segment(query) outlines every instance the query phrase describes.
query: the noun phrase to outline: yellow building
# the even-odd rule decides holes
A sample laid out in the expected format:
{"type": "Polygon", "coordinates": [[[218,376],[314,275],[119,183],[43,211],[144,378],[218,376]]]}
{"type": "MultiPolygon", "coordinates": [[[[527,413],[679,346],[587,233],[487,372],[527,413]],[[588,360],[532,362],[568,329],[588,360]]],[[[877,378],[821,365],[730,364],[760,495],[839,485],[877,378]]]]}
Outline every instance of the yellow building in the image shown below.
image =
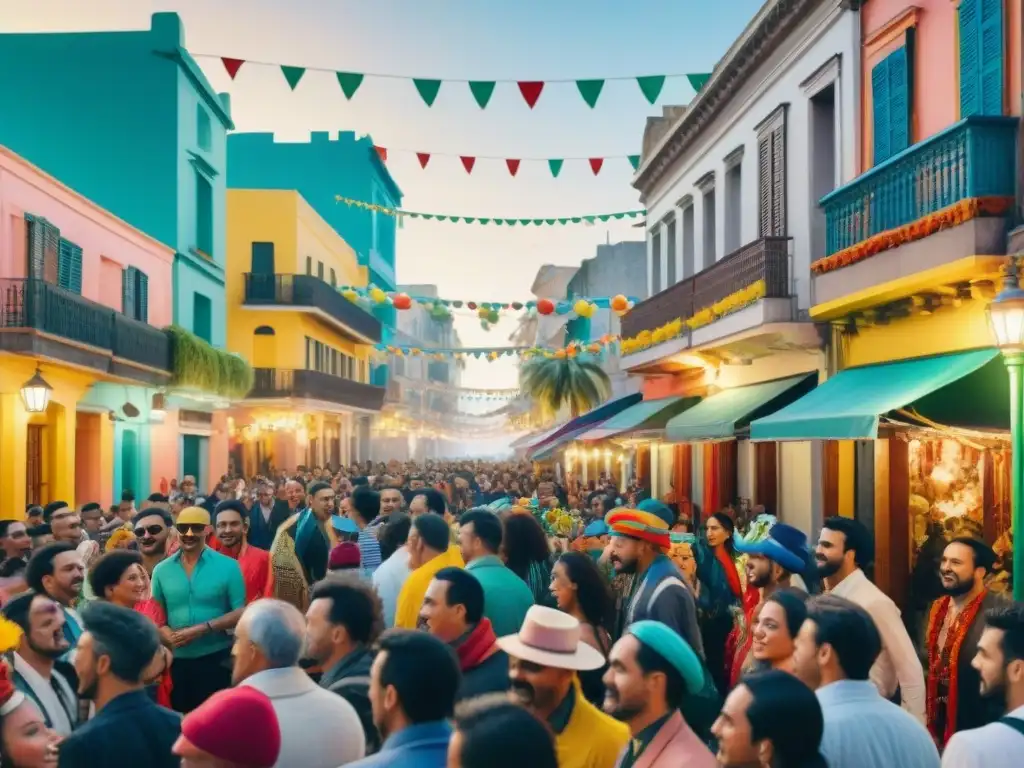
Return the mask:
{"type": "Polygon", "coordinates": [[[359,266],[355,251],[293,190],[229,190],[227,209],[227,271],[228,348],[250,359],[255,370],[255,386],[243,405],[231,411],[231,451],[236,470],[250,475],[275,469],[292,470],[298,465],[336,467],[357,455],[367,416],[381,410],[386,389],[370,385],[371,355],[382,334],[380,321],[340,295],[339,285],[366,286],[366,269],[359,266]]]}

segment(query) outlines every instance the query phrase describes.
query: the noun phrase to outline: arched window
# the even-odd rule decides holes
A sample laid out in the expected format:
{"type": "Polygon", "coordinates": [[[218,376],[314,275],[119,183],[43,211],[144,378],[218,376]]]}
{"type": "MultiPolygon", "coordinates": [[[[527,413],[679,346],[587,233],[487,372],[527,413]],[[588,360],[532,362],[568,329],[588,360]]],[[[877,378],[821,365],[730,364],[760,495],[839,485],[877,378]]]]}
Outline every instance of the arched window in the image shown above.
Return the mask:
{"type": "Polygon", "coordinates": [[[254,331],[254,335],[261,336],[275,336],[275,331],[272,327],[268,326],[258,326],[254,331]]]}

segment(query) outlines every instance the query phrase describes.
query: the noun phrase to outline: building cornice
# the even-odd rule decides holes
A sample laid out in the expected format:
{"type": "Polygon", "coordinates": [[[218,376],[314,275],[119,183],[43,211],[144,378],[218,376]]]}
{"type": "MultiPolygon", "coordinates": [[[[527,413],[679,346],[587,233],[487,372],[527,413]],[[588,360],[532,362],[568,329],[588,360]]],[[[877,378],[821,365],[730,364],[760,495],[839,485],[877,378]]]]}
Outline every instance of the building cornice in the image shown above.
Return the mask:
{"type": "MultiPolygon", "coordinates": [[[[779,49],[785,39],[810,13],[828,0],[774,0],[765,5],[715,68],[710,79],[690,104],[686,111],[665,135],[634,177],[633,185],[645,196],[669,170],[678,158],[685,153],[722,112],[739,91],[742,84],[779,49]]],[[[860,0],[843,0],[842,7],[853,10],[860,5],[860,0]]]]}

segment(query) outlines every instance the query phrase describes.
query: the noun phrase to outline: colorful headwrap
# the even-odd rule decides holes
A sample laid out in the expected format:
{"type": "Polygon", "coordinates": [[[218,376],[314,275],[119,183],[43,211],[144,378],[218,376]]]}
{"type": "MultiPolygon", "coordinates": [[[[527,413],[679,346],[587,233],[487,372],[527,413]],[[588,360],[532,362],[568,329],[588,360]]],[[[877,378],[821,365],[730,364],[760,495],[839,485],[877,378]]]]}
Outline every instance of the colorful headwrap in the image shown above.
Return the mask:
{"type": "MultiPolygon", "coordinates": [[[[19,707],[25,700],[25,695],[14,686],[10,669],[6,661],[0,661],[0,717],[5,717],[19,707]]],[[[23,633],[20,626],[4,617],[0,617],[0,653],[5,654],[18,648],[23,633]]]]}
{"type": "Polygon", "coordinates": [[[505,497],[489,504],[486,508],[496,513],[505,512],[524,514],[531,514],[541,525],[548,536],[562,538],[574,538],[583,528],[582,519],[578,513],[560,508],[542,508],[537,498],[520,498],[515,500],[505,497]]]}
{"type": "Polygon", "coordinates": [[[130,524],[127,524],[115,530],[110,536],[106,543],[104,548],[106,552],[110,552],[116,549],[126,548],[130,542],[135,540],[135,536],[132,528],[130,524]]]}
{"type": "Polygon", "coordinates": [[[631,509],[622,507],[611,511],[605,518],[605,522],[611,530],[611,535],[633,538],[649,542],[655,545],[660,549],[665,551],[669,550],[671,545],[669,528],[666,522],[655,514],[636,509],[631,509]]]}

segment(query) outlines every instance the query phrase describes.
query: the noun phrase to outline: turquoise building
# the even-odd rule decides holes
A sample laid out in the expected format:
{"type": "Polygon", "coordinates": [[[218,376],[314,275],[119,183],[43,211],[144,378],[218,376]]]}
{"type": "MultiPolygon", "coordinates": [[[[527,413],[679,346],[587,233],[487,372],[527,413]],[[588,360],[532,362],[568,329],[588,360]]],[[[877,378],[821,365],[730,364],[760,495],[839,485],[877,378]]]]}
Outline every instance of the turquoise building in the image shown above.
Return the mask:
{"type": "MultiPolygon", "coordinates": [[[[0,89],[4,103],[0,125],[0,143],[145,233],[175,249],[173,321],[220,348],[225,344],[225,230],[227,131],[233,128],[228,94],[216,94],[184,46],[184,27],[176,13],[155,13],[149,29],[99,32],[0,34],[0,89]]],[[[119,412],[126,401],[138,406],[140,415],[116,423],[114,489],[130,488],[140,496],[150,491],[150,426],[149,409],[154,391],[101,383],[89,391],[87,406],[119,412]]],[[[170,393],[167,410],[211,411],[216,404],[170,393]]],[[[187,450],[184,436],[178,436],[178,457],[187,450]]],[[[179,476],[181,466],[168,466],[165,475],[179,476]]],[[[168,429],[175,430],[178,418],[168,419],[168,429]]],[[[150,293],[172,287],[150,285],[150,293]]]]}

